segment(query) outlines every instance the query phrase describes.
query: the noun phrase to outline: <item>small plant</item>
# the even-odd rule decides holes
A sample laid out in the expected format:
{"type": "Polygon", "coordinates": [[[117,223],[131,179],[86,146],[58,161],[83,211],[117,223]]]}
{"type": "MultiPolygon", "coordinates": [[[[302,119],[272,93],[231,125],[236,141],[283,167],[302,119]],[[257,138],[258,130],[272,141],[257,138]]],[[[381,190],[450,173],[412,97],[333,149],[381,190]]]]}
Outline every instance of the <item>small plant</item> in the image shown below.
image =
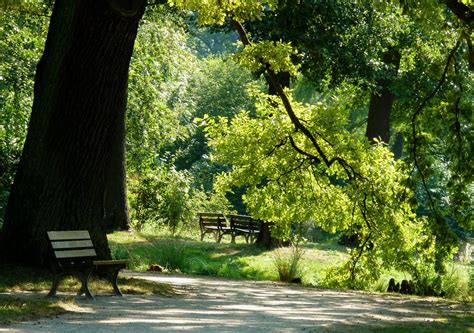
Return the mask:
{"type": "Polygon", "coordinates": [[[277,249],[272,257],[274,266],[277,269],[280,281],[285,282],[294,282],[301,278],[301,260],[305,252],[303,248],[297,243],[291,243],[290,250],[289,254],[284,248],[277,249]]]}
{"type": "Polygon", "coordinates": [[[156,252],[158,252],[158,263],[163,266],[168,270],[175,270],[184,271],[187,265],[186,252],[185,254],[186,246],[179,243],[168,243],[166,244],[162,244],[156,252]]]}

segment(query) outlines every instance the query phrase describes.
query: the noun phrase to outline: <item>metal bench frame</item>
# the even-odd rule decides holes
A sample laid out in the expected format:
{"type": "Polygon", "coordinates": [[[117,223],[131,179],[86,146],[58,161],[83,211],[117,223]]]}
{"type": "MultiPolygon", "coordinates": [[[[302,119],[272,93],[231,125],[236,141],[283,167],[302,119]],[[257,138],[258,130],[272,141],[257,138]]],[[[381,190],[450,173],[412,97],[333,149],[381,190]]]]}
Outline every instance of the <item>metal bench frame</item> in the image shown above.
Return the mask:
{"type": "Polygon", "coordinates": [[[77,231],[48,231],[47,233],[55,260],[52,261],[53,282],[51,289],[48,294],[48,298],[55,296],[60,282],[65,276],[77,276],[81,282],[81,287],[77,294],[78,296],[83,294],[90,299],[95,299],[89,290],[88,283],[92,273],[103,273],[111,283],[116,296],[123,296],[117,284],[119,271],[127,266],[127,260],[94,260],[97,256],[96,252],[89,233],[86,229],[77,231]]]}
{"type": "Polygon", "coordinates": [[[213,213],[201,212],[203,213],[198,213],[200,229],[201,233],[200,237],[201,241],[204,239],[205,234],[209,233],[213,234],[217,243],[221,243],[220,242],[224,234],[231,234],[231,228],[227,225],[227,221],[223,213],[213,213]]]}
{"type": "Polygon", "coordinates": [[[232,243],[235,243],[235,237],[242,236],[246,239],[246,243],[253,242],[256,240],[260,232],[261,226],[261,222],[252,218],[252,217],[245,215],[241,215],[231,214],[226,216],[230,221],[231,235],[232,239],[232,243]]]}

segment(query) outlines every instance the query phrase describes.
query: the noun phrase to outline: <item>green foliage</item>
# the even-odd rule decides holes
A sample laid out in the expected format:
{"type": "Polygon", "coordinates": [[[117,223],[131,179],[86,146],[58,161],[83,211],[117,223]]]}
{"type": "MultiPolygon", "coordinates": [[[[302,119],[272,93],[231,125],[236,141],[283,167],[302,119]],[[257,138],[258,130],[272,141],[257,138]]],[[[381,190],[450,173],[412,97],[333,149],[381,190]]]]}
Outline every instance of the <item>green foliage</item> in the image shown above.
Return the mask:
{"type": "Polygon", "coordinates": [[[26,136],[28,122],[33,100],[33,87],[36,64],[39,60],[44,43],[48,24],[48,8],[39,2],[31,2],[28,10],[22,11],[7,7],[1,15],[0,22],[0,226],[2,222],[10,189],[26,136]],[[37,12],[38,15],[31,15],[30,12],[37,12]]]}
{"type": "Polygon", "coordinates": [[[151,226],[168,226],[174,232],[181,228],[186,228],[198,210],[231,211],[228,201],[223,195],[212,193],[213,175],[222,170],[222,166],[210,162],[209,153],[202,130],[193,123],[193,119],[206,113],[231,116],[243,107],[247,108],[251,104],[245,94],[240,93],[245,85],[250,79],[250,74],[229,59],[218,57],[199,59],[195,53],[188,45],[193,45],[183,29],[183,19],[159,6],[147,12],[141,23],[131,64],[129,94],[127,116],[127,159],[129,200],[132,224],[139,230],[147,224],[151,226]]]}
{"type": "Polygon", "coordinates": [[[217,24],[222,25],[228,15],[239,21],[254,20],[262,17],[262,13],[265,7],[272,8],[276,1],[272,0],[201,0],[169,0],[168,3],[181,9],[190,10],[198,14],[199,23],[203,25],[217,24]]]}
{"type": "Polygon", "coordinates": [[[188,47],[186,36],[183,29],[175,22],[175,18],[160,7],[147,12],[141,23],[135,45],[130,67],[130,72],[127,115],[127,165],[129,173],[138,174],[152,170],[172,156],[164,156],[163,147],[171,144],[187,135],[186,126],[182,125],[182,119],[187,118],[188,110],[180,107],[183,93],[187,86],[191,76],[191,69],[196,66],[197,60],[188,47]]]}
{"type": "Polygon", "coordinates": [[[236,56],[237,61],[253,72],[259,72],[265,69],[264,64],[268,64],[275,73],[286,72],[292,75],[296,75],[298,71],[299,65],[293,64],[292,60],[297,54],[290,44],[280,41],[276,42],[268,41],[264,41],[247,46],[242,49],[236,56]]]}
{"type": "MultiPolygon", "coordinates": [[[[312,221],[326,231],[357,230],[361,243],[360,247],[351,251],[351,259],[343,268],[345,280],[355,287],[359,285],[356,280],[365,281],[376,280],[383,268],[395,267],[408,270],[415,256],[428,260],[436,250],[433,239],[429,237],[428,226],[425,219],[417,218],[412,209],[413,196],[404,184],[407,178],[406,169],[401,161],[395,161],[390,151],[382,145],[372,146],[347,129],[349,112],[348,107],[359,97],[358,90],[349,86],[327,97],[324,104],[306,105],[291,100],[292,105],[299,118],[320,138],[319,142],[330,159],[335,156],[342,158],[349,167],[334,162],[330,167],[313,163],[292,146],[298,147],[310,154],[317,154],[306,137],[294,131],[292,123],[275,97],[257,93],[256,117],[252,117],[246,112],[240,113],[230,121],[223,118],[207,119],[210,144],[216,148],[214,155],[218,161],[232,163],[233,169],[228,173],[220,175],[217,184],[218,188],[224,191],[232,185],[248,185],[248,190],[244,199],[253,216],[276,223],[281,236],[288,238],[291,224],[312,221]]],[[[442,249],[445,256],[451,255],[450,249],[442,249]]]]}

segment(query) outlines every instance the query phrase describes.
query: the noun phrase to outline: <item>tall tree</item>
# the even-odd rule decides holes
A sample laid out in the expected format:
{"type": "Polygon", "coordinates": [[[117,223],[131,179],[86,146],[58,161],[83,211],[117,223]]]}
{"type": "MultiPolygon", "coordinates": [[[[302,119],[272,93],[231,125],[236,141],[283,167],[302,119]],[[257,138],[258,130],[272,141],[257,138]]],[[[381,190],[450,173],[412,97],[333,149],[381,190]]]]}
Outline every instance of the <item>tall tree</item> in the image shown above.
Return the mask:
{"type": "Polygon", "coordinates": [[[110,168],[121,167],[123,163],[123,149],[117,149],[117,143],[123,145],[123,131],[125,112],[128,69],[139,22],[145,7],[145,0],[124,1],[120,0],[56,0],[54,7],[44,52],[37,68],[35,83],[35,97],[25,145],[9,199],[3,229],[2,249],[5,257],[25,263],[44,263],[47,251],[46,230],[89,229],[99,256],[105,258],[110,257],[106,236],[107,201],[122,196],[124,188],[107,192],[107,181],[110,175],[110,168]]]}
{"type": "Polygon", "coordinates": [[[378,89],[371,95],[367,122],[366,133],[367,138],[372,142],[377,142],[373,139],[379,139],[388,144],[390,137],[390,118],[394,100],[394,94],[390,87],[393,82],[393,78],[399,70],[401,55],[395,48],[390,48],[384,55],[382,60],[385,65],[390,68],[391,73],[385,73],[386,77],[382,78],[377,82],[378,89]]]}

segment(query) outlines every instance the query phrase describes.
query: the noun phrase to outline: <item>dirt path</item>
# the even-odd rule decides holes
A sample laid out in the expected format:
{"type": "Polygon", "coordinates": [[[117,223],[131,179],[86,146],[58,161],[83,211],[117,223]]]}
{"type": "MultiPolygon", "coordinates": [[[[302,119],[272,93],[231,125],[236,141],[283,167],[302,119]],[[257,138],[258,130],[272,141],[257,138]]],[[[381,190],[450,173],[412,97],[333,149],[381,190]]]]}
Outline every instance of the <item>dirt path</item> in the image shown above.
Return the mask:
{"type": "Polygon", "coordinates": [[[126,273],[127,275],[172,284],[184,292],[182,296],[174,297],[126,295],[122,298],[107,296],[98,296],[95,301],[80,300],[81,312],[69,313],[57,318],[48,318],[33,322],[17,323],[4,328],[0,328],[0,332],[59,332],[64,333],[87,332],[99,333],[104,332],[120,332],[129,333],[162,331],[169,332],[185,330],[195,332],[373,332],[389,329],[408,331],[417,331],[424,326],[449,331],[453,326],[453,318],[457,316],[464,318],[463,332],[474,332],[474,326],[468,326],[474,322],[473,307],[454,303],[440,302],[439,300],[357,293],[322,290],[264,282],[238,281],[201,277],[172,276],[152,273],[126,273]]]}

